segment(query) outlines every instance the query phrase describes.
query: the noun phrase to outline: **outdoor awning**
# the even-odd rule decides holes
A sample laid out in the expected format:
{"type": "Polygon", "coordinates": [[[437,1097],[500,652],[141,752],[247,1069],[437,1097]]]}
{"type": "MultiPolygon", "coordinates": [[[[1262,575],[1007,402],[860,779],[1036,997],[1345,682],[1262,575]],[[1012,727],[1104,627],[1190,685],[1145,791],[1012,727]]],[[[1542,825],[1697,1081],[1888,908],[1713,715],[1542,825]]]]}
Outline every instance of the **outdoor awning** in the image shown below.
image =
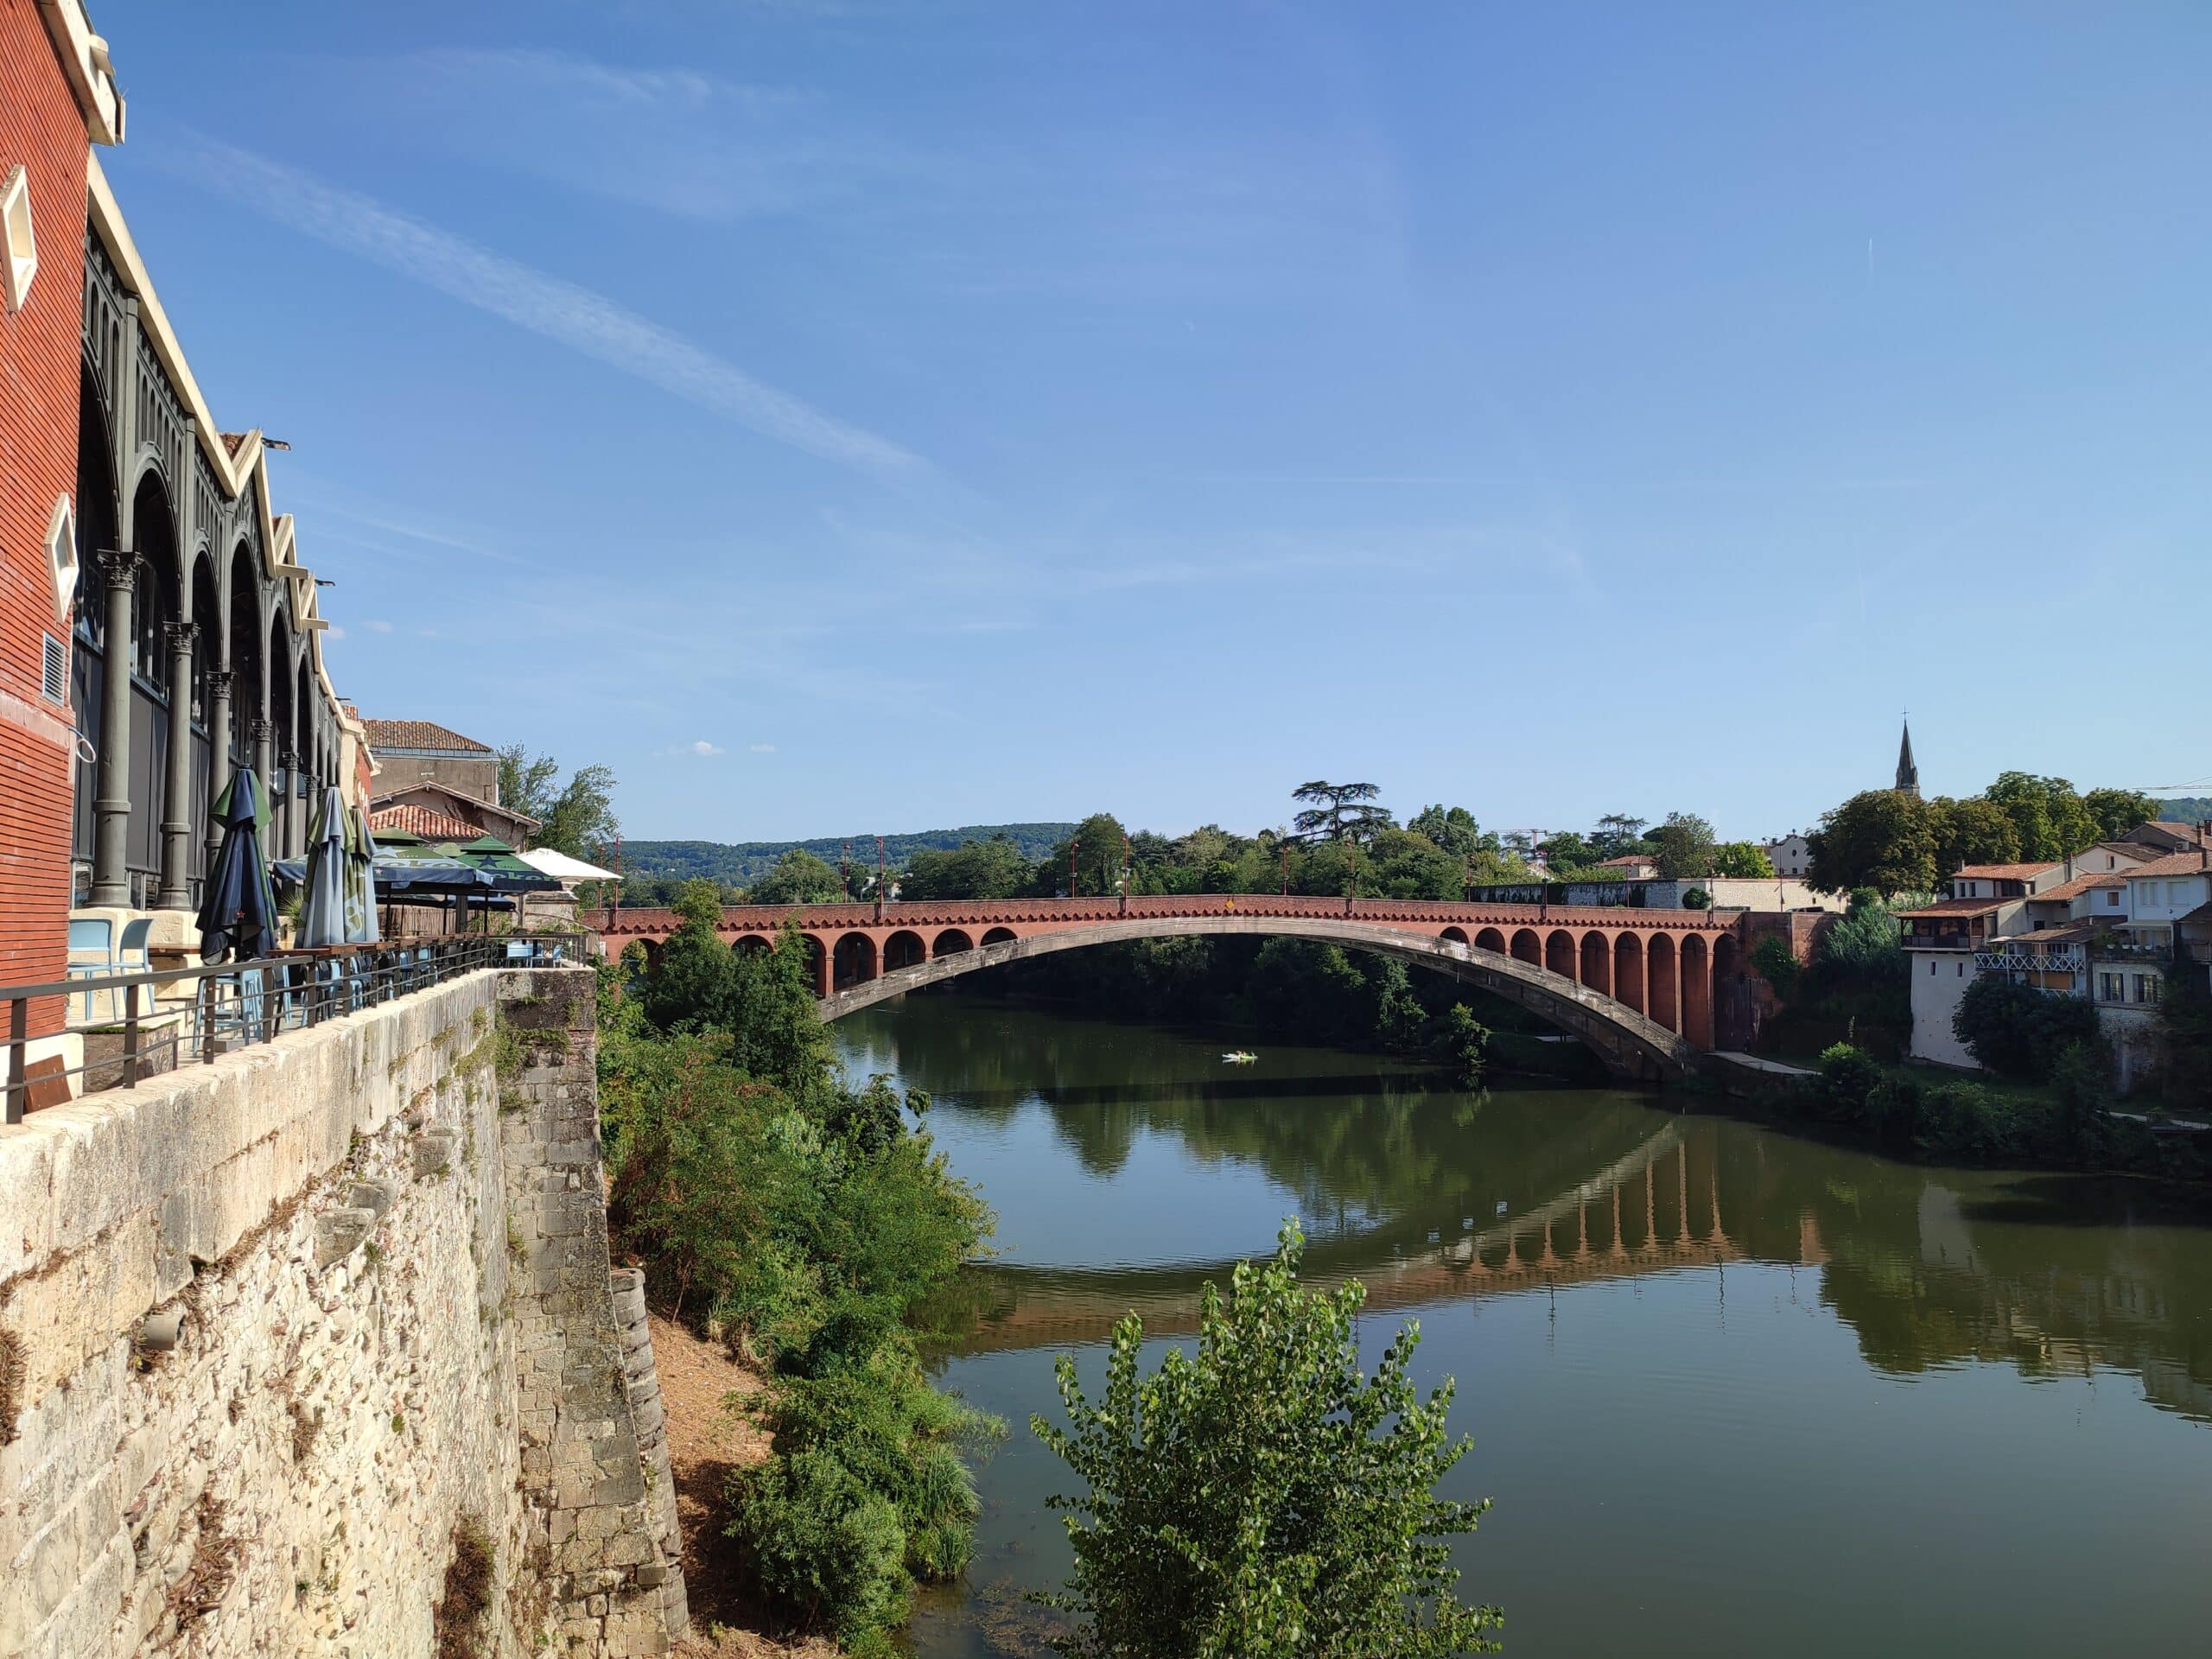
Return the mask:
{"type": "Polygon", "coordinates": [[[599,880],[620,880],[618,873],[597,867],[551,849],[541,848],[522,852],[515,855],[523,862],[565,885],[573,881],[599,880]]]}

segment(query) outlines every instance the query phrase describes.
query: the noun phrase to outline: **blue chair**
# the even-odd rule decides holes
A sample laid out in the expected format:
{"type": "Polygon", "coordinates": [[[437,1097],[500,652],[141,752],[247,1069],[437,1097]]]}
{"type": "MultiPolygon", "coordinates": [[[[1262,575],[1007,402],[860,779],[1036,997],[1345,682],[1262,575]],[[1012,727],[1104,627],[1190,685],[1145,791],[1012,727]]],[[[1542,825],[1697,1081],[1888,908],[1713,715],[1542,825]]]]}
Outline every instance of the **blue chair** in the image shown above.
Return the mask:
{"type": "MultiPolygon", "coordinates": [[[[154,918],[142,916],[125,923],[116,957],[118,972],[124,974],[152,972],[148,944],[154,918]]],[[[132,987],[118,994],[127,1007],[138,1008],[142,1000],[141,988],[132,987]]],[[[143,999],[146,1004],[145,1013],[155,1012],[149,995],[143,999]]]]}
{"type": "MultiPolygon", "coordinates": [[[[69,959],[65,976],[69,979],[105,977],[118,972],[112,922],[105,918],[72,918],[68,925],[67,946],[69,959]],[[78,957],[97,952],[99,961],[79,963],[78,957]]],[[[84,1000],[83,1023],[92,1022],[93,991],[88,990],[79,994],[84,1000]]],[[[110,1004],[110,1019],[120,1018],[116,993],[111,988],[106,993],[110,1004]]]]}

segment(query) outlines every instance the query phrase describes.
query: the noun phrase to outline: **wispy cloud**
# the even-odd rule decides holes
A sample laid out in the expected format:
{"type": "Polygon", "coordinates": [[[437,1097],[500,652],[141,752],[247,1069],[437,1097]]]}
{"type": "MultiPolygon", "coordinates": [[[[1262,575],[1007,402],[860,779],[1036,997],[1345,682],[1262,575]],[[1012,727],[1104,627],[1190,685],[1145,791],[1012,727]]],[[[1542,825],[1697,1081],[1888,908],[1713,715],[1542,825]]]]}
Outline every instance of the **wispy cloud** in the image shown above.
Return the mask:
{"type": "Polygon", "coordinates": [[[728,753],[725,748],[703,739],[687,743],[680,743],[658,752],[664,756],[697,758],[712,758],[723,756],[728,753]]]}
{"type": "Polygon", "coordinates": [[[756,753],[772,753],[776,752],[776,747],[773,743],[757,742],[749,746],[750,752],[756,753]]]}
{"type": "Polygon", "coordinates": [[[372,261],[804,452],[887,479],[911,479],[928,473],[926,462],[887,439],[823,413],[597,292],[532,268],[373,200],[241,148],[197,137],[156,152],[163,165],[305,235],[372,261]]]}
{"type": "Polygon", "coordinates": [[[369,632],[380,634],[391,634],[393,631],[393,625],[387,620],[368,620],[361,625],[369,632]]]}

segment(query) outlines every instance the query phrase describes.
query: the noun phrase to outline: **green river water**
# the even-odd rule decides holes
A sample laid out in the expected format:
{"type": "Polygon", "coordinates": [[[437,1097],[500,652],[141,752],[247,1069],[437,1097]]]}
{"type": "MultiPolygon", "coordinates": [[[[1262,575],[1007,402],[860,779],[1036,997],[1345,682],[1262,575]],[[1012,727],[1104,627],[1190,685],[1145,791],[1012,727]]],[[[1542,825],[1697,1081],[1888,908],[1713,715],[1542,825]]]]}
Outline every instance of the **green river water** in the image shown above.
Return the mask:
{"type": "Polygon", "coordinates": [[[1420,1319],[1421,1379],[1458,1378],[1454,1427],[1476,1437],[1450,1494],[1497,1500],[1462,1558],[1466,1596],[1503,1605],[1507,1653],[1533,1656],[2212,1654],[2212,1204],[2132,1182],[1907,1166],[1711,1116],[1683,1115],[1655,1094],[1505,1085],[1471,1096],[1375,1056],[1264,1045],[1254,1067],[1220,1062],[1242,1037],[1091,1020],[954,995],[922,995],[848,1018],[834,1028],[849,1068],[929,1090],[936,1141],[999,1213],[998,1259],[973,1275],[971,1327],[943,1361],[943,1381],[1013,1429],[977,1471],[984,1510],[969,1573],[923,1599],[908,1638],[922,1659],[973,1659],[1045,1651],[1020,1592],[1057,1584],[1070,1558],[1046,1496],[1066,1483],[1026,1427],[1031,1412],[1057,1410],[1052,1361],[1072,1351],[1094,1391],[1113,1319],[1135,1307],[1159,1348],[1189,1333],[1201,1283],[1271,1245],[1283,1217],[1302,1218],[1315,1277],[1358,1276],[1370,1292],[1361,1338],[1372,1359],[1402,1319],[1420,1319]]]}

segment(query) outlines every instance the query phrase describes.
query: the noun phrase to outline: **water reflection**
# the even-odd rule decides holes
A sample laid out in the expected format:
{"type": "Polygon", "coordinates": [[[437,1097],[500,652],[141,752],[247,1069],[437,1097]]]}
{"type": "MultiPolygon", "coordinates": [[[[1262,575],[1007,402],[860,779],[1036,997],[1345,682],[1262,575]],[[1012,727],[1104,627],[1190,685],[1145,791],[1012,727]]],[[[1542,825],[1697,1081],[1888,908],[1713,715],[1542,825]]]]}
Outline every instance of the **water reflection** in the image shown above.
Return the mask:
{"type": "Polygon", "coordinates": [[[1630,1092],[1554,1090],[1458,1094],[1413,1071],[1331,1050],[1273,1049],[1248,1071],[1220,1066],[1220,1040],[937,995],[911,998],[842,1022],[837,1033],[855,1071],[889,1071],[936,1096],[938,1139],[1001,1211],[1003,1257],[965,1285],[961,1352],[976,1353],[1091,1344],[1134,1307],[1155,1335],[1190,1330],[1200,1285],[1241,1255],[1265,1250],[1281,1213],[1305,1219],[1316,1276],[1363,1278],[1373,1308],[1398,1308],[1754,1262],[1818,1269],[1819,1301],[1845,1323],[1867,1363],[1891,1376],[1998,1360],[2031,1379],[2117,1370],[2140,1377],[2146,1398],[2201,1423],[2212,1420],[2212,1239],[2199,1198],[2122,1181],[1929,1170],[1772,1135],[1727,1119],[1676,1116],[1630,1092]]]}

